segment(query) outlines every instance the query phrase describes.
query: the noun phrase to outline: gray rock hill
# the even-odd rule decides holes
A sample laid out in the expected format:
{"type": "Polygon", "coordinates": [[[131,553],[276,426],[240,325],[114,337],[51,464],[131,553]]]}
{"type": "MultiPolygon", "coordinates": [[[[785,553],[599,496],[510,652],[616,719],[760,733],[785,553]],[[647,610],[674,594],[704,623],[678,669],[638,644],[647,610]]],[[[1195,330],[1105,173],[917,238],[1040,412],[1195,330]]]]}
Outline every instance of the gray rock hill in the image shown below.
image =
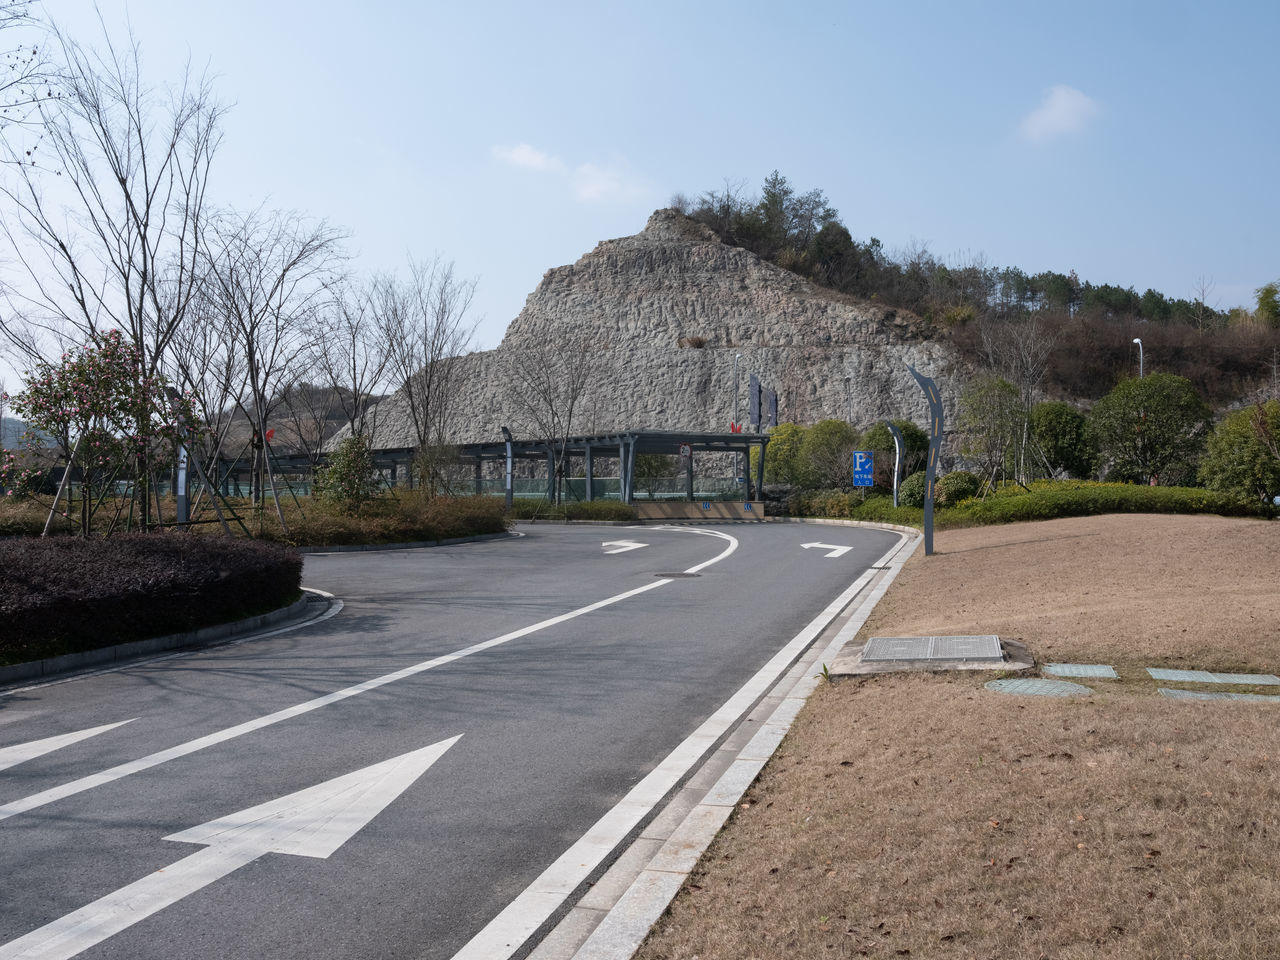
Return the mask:
{"type": "MultiPolygon", "coordinates": [[[[908,363],[937,380],[953,424],[957,356],[947,343],[929,339],[927,325],[914,316],[823,289],[748,252],[721,242],[709,229],[672,209],[655,211],[640,234],[602,242],[573,264],[548,270],[495,350],[471,354],[461,359],[465,379],[451,421],[456,442],[500,439],[500,427],[508,424],[519,439],[537,436],[536,423],[511,371],[519,364],[538,364],[553,369],[579,350],[590,350],[594,375],[570,429],[574,435],[628,428],[727,432],[734,417],[734,358],[739,355],[739,415],[745,420],[748,373],[779,393],[779,422],[811,423],[828,417],[849,418],[861,428],[888,416],[927,424],[925,399],[907,371],[908,363]]],[[[401,396],[393,395],[379,405],[374,443],[378,447],[413,446],[414,439],[401,396]]]]}

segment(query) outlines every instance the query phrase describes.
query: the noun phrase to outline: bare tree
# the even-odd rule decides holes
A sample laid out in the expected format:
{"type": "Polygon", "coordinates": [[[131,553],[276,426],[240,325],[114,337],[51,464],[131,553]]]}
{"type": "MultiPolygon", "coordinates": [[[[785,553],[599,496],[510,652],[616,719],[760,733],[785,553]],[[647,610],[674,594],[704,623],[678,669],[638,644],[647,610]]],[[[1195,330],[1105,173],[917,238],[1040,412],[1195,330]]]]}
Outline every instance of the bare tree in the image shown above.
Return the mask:
{"type": "Polygon", "coordinates": [[[351,435],[362,435],[373,428],[377,401],[385,391],[391,355],[388,342],[383,336],[376,307],[377,285],[372,283],[361,290],[344,281],[337,284],[330,290],[331,298],[316,315],[320,327],[313,337],[313,364],[319,375],[334,388],[333,400],[339,407],[351,435]]]}
{"type": "MultiPolygon", "coordinates": [[[[0,235],[9,243],[20,277],[5,287],[11,311],[0,319],[0,331],[15,350],[29,357],[47,342],[84,344],[110,328],[122,330],[137,352],[137,383],[144,384],[163,366],[165,354],[184,322],[203,275],[199,256],[209,169],[220,138],[219,123],[223,112],[206,80],[185,75],[179,87],[164,99],[142,84],[137,42],[118,48],[106,37],[103,53],[91,52],[54,30],[60,65],[60,97],[36,103],[43,141],[40,160],[11,138],[4,139],[2,156],[13,164],[15,174],[0,183],[0,196],[7,200],[12,215],[0,222],[0,235]]],[[[141,436],[136,466],[143,527],[149,524],[150,437],[141,436]]],[[[155,398],[138,397],[141,407],[155,398]]]]}
{"type": "Polygon", "coordinates": [[[471,349],[476,322],[467,318],[477,281],[457,278],[453,264],[435,258],[428,262],[411,262],[409,279],[403,282],[391,274],[376,278],[370,300],[387,358],[387,375],[404,402],[419,452],[418,465],[424,486],[432,493],[446,483],[447,447],[453,439],[453,418],[457,398],[465,387],[460,357],[471,349]]]}
{"type": "Polygon", "coordinates": [[[285,387],[294,381],[299,360],[309,348],[314,314],[325,297],[326,284],[340,259],[339,243],[343,235],[323,222],[311,223],[295,213],[257,212],[248,215],[226,214],[217,220],[211,237],[209,295],[224,318],[226,334],[232,340],[243,359],[246,389],[239,403],[251,426],[252,467],[251,496],[255,505],[262,502],[268,423],[285,387]]]}
{"type": "MultiPolygon", "coordinates": [[[[49,60],[45,43],[48,38],[46,28],[32,8],[38,5],[30,0],[0,0],[0,31],[13,43],[0,51],[0,131],[14,125],[27,125],[39,105],[58,96],[56,70],[49,60]]],[[[23,156],[38,149],[38,134],[22,151],[23,156]]]]}
{"type": "Polygon", "coordinates": [[[27,277],[8,291],[17,308],[14,313],[56,337],[73,336],[83,343],[106,328],[121,328],[140,353],[143,374],[154,373],[184,319],[203,277],[199,251],[206,214],[205,192],[211,163],[220,139],[219,124],[225,109],[215,101],[208,80],[186,75],[167,99],[142,84],[137,42],[120,50],[106,38],[104,54],[93,53],[55,32],[64,62],[61,98],[40,105],[46,148],[43,162],[24,161],[6,139],[7,158],[19,162],[19,176],[0,187],[14,214],[1,228],[27,277]],[[46,172],[56,171],[62,203],[46,200],[46,172]]]}
{"type": "Polygon", "coordinates": [[[1193,321],[1197,330],[1201,334],[1219,323],[1219,315],[1215,305],[1210,305],[1208,301],[1214,289],[1214,281],[1201,275],[1193,286],[1193,321]]]}
{"type": "Polygon", "coordinates": [[[168,363],[172,380],[191,397],[194,410],[203,427],[191,449],[193,455],[199,457],[205,473],[217,483],[217,464],[227,442],[234,415],[245,395],[247,374],[243,353],[237,340],[228,335],[225,320],[212,297],[205,294],[193,304],[187,321],[179,330],[171,346],[168,363]]]}
{"type": "Polygon", "coordinates": [[[1026,484],[1045,458],[1037,451],[1031,434],[1031,412],[1057,342],[1057,336],[1044,311],[1031,311],[1017,319],[997,324],[987,323],[981,330],[983,346],[991,369],[1014,385],[1018,392],[1019,426],[1013,437],[1013,452],[1014,472],[1018,483],[1026,484]]]}
{"type": "Polygon", "coordinates": [[[285,385],[280,397],[283,422],[283,434],[277,437],[307,459],[313,471],[321,465],[325,446],[342,414],[342,405],[338,402],[342,389],[316,378],[316,368],[304,358],[291,382],[285,385]]]}
{"type": "Polygon", "coordinates": [[[587,337],[568,344],[530,337],[507,347],[504,373],[522,420],[516,426],[547,443],[554,459],[554,499],[559,503],[565,474],[567,446],[586,399],[601,377],[600,348],[587,337]]]}

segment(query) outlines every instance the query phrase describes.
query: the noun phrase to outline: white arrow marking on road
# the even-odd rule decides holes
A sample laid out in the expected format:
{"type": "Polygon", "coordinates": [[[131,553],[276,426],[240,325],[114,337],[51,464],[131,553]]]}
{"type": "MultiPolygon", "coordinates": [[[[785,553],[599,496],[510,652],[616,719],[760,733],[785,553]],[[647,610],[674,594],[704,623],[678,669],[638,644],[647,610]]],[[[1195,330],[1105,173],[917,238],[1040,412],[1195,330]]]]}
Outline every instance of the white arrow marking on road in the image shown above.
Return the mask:
{"type": "Polygon", "coordinates": [[[206,849],[186,857],[53,922],[0,947],[0,960],[67,960],[270,852],[326,859],[386,807],[460,739],[460,735],[170,836],[164,839],[209,845],[206,849]]]}
{"type": "Polygon", "coordinates": [[[827,558],[838,558],[851,550],[852,546],[841,546],[814,542],[802,544],[802,548],[806,549],[815,548],[824,549],[830,551],[824,555],[827,558]]]}
{"type": "Polygon", "coordinates": [[[0,770],[34,759],[45,754],[108,731],[133,721],[132,719],[86,729],[0,749],[0,770]]]}
{"type": "Polygon", "coordinates": [[[612,547],[615,549],[605,549],[605,554],[616,554],[645,547],[649,544],[626,540],[603,542],[602,547],[607,548],[612,547]]]}

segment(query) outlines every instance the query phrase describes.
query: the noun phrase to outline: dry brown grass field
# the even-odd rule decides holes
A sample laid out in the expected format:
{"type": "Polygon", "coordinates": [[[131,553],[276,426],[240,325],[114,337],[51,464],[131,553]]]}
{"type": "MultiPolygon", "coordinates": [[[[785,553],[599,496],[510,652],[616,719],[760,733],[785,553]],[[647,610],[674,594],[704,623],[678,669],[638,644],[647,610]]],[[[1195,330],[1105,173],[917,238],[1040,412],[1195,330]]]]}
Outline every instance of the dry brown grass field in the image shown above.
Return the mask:
{"type": "MultiPolygon", "coordinates": [[[[821,688],[640,952],[641,960],[852,957],[983,958],[1275,958],[1280,945],[1280,703],[1172,700],[1159,695],[1144,666],[1280,674],[1280,523],[1195,516],[1109,516],[940,532],[935,557],[913,556],[854,644],[874,635],[995,633],[1025,643],[1038,660],[1112,664],[1122,679],[1084,681],[1095,693],[1073,698],[1014,696],[984,689],[991,673],[890,674],[841,680],[821,688]]],[[[1276,694],[1277,687],[1199,688],[1276,694]]]]}

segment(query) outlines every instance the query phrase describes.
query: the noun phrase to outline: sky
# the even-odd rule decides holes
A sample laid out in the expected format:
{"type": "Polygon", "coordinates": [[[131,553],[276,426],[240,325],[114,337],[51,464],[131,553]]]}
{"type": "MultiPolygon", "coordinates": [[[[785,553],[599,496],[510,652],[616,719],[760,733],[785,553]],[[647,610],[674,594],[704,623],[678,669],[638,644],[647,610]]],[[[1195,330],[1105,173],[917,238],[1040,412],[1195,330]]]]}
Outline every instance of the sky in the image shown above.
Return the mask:
{"type": "Polygon", "coordinates": [[[495,346],[547,269],[573,262],[603,240],[633,234],[676,193],[695,196],[733,180],[752,192],[776,168],[800,191],[821,188],[857,240],[878,237],[890,252],[923,242],[942,260],[982,255],[989,264],[1076,272],[1086,280],[1192,298],[1201,277],[1212,285],[1209,301],[1223,309],[1252,302],[1255,288],[1280,277],[1280,76],[1275,55],[1280,3],[1267,1],[1014,3],[756,2],[407,2],[96,0],[43,0],[44,13],[83,45],[100,45],[103,27],[118,41],[131,31],[141,46],[143,80],[160,88],[178,80],[186,63],[213,76],[216,95],[229,106],[211,192],[223,206],[296,210],[344,229],[355,269],[372,274],[438,255],[476,282],[477,346],[495,346]]]}

